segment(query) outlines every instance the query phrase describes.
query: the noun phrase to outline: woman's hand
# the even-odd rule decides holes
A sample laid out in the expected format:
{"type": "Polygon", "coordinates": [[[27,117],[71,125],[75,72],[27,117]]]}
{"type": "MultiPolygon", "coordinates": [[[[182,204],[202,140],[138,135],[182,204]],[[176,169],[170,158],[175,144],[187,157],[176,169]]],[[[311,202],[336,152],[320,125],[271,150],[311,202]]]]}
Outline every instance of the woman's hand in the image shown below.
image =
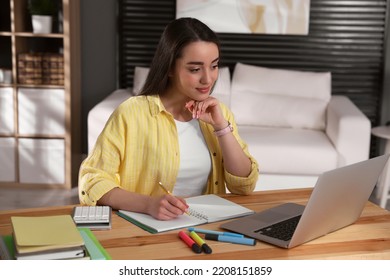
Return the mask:
{"type": "Polygon", "coordinates": [[[162,196],[150,197],[147,209],[148,214],[159,220],[168,220],[173,219],[179,216],[184,214],[188,208],[187,204],[183,198],[176,197],[172,195],[167,194],[162,196]]]}
{"type": "Polygon", "coordinates": [[[168,220],[176,218],[186,212],[189,207],[183,198],[176,197],[172,195],[154,196],[145,195],[127,191],[117,187],[104,194],[97,202],[98,205],[106,205],[110,206],[114,209],[120,209],[148,214],[159,220],[168,220]]]}
{"type": "MultiPolygon", "coordinates": [[[[251,162],[248,156],[244,152],[237,140],[232,133],[228,133],[223,136],[218,138],[222,153],[224,168],[231,174],[242,177],[247,177],[251,171],[251,162]]],[[[186,103],[185,107],[191,112],[193,117],[201,120],[212,125],[215,131],[223,129],[228,126],[228,122],[224,117],[218,100],[210,96],[208,98],[202,101],[196,101],[192,100],[186,103]]]]}
{"type": "Polygon", "coordinates": [[[209,96],[208,98],[202,101],[198,101],[192,100],[186,103],[185,107],[192,113],[192,117],[199,119],[203,121],[212,125],[216,131],[225,128],[228,124],[228,123],[223,116],[222,111],[220,107],[219,102],[216,98],[209,96]]]}

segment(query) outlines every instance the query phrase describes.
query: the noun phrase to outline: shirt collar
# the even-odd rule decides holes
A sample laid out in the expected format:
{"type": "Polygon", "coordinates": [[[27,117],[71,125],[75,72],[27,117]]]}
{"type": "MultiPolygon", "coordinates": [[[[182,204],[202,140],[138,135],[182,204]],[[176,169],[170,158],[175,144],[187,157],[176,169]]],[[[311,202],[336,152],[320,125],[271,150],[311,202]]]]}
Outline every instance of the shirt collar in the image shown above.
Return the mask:
{"type": "Polygon", "coordinates": [[[146,97],[149,103],[149,106],[151,114],[154,116],[158,115],[159,113],[166,110],[159,96],[160,95],[151,95],[146,97]]]}
{"type": "MultiPolygon", "coordinates": [[[[152,115],[154,117],[161,113],[163,111],[168,113],[168,115],[171,115],[165,108],[161,100],[159,95],[148,95],[146,97],[149,103],[149,108],[152,115]]],[[[199,121],[201,127],[206,127],[206,123],[202,122],[204,121],[199,121]]]]}

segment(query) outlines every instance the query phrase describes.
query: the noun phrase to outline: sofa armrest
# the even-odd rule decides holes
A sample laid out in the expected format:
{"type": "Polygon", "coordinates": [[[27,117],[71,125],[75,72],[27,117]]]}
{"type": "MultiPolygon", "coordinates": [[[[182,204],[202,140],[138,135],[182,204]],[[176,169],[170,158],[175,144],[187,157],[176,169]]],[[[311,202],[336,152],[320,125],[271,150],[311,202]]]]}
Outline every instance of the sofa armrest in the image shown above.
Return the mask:
{"type": "Polygon", "coordinates": [[[339,154],[338,166],[342,166],[368,159],[369,155],[371,134],[371,124],[369,120],[356,106],[347,96],[332,96],[327,109],[327,118],[326,133],[332,142],[339,154]]]}
{"type": "Polygon", "coordinates": [[[97,139],[104,127],[107,121],[113,112],[121,103],[127,99],[132,96],[132,91],[125,89],[121,89],[115,91],[108,96],[96,105],[89,111],[88,116],[87,125],[88,123],[88,152],[90,152],[94,146],[97,139]]]}

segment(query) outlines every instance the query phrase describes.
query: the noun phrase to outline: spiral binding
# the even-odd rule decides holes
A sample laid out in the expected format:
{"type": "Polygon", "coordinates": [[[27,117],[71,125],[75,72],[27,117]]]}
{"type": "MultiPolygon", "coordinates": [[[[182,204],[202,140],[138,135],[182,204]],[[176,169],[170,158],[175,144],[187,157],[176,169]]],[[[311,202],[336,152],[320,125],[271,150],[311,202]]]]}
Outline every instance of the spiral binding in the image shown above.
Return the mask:
{"type": "Polygon", "coordinates": [[[187,213],[191,216],[195,217],[199,219],[208,220],[208,216],[202,213],[190,208],[188,208],[187,213]]]}

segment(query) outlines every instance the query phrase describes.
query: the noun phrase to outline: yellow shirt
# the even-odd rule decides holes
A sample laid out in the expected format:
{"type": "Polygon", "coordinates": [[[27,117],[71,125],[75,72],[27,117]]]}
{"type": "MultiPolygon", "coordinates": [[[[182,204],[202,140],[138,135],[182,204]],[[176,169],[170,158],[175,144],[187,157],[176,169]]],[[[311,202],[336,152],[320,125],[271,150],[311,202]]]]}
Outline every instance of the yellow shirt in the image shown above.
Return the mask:
{"type": "MultiPolygon", "coordinates": [[[[79,196],[82,204],[93,205],[106,193],[116,187],[120,187],[125,190],[147,195],[155,195],[163,193],[157,184],[159,180],[168,188],[172,188],[175,184],[180,162],[178,138],[176,127],[173,117],[164,107],[159,97],[155,96],[140,96],[132,97],[122,103],[114,112],[109,119],[90,154],[82,163],[79,174],[79,196]]],[[[213,193],[220,194],[225,193],[225,183],[230,192],[238,194],[248,194],[253,191],[258,178],[258,165],[255,159],[249,155],[247,145],[242,141],[237,132],[237,128],[232,114],[225,105],[221,104],[224,116],[234,127],[233,133],[241,146],[252,162],[251,171],[248,177],[237,177],[224,170],[221,150],[217,138],[213,133],[213,127],[205,122],[199,122],[212,159],[212,167],[207,184],[206,193],[213,193]]]]}

